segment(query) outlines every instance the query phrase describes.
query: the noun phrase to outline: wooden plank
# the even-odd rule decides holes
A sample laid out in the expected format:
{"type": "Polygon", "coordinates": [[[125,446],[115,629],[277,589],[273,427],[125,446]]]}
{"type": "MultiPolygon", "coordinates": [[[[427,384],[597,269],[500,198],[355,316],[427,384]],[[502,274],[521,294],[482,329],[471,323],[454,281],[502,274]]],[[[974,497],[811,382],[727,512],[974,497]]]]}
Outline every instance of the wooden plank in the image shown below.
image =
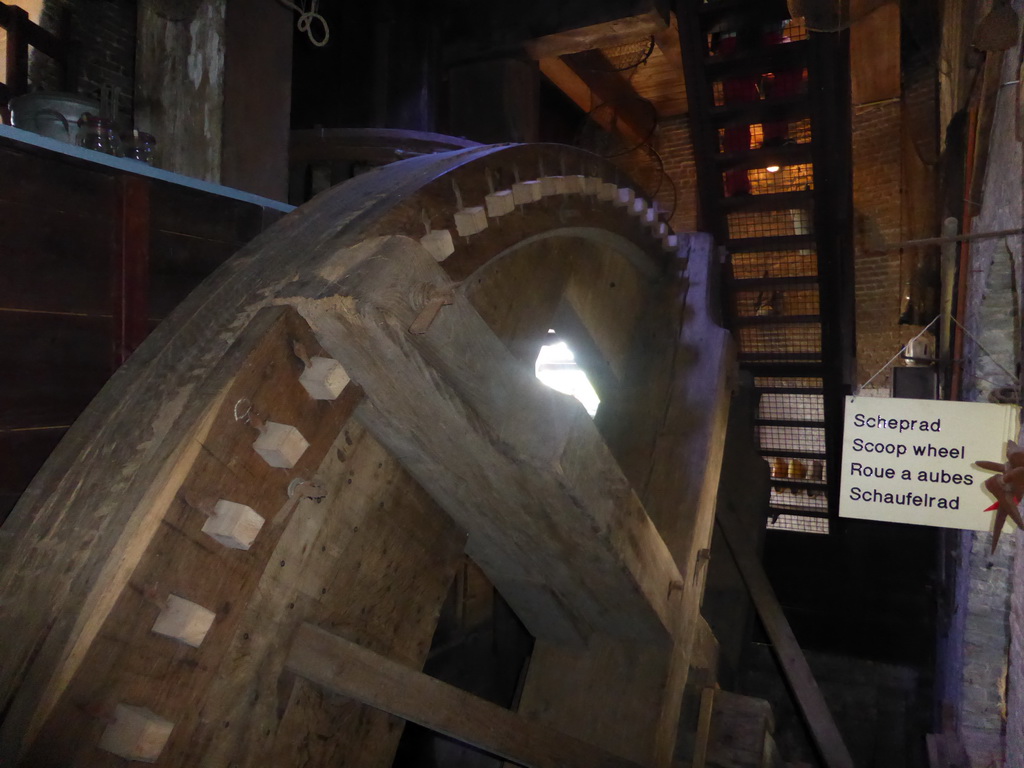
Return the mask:
{"type": "Polygon", "coordinates": [[[220,179],[226,185],[281,201],[287,201],[287,193],[290,111],[279,106],[291,102],[292,54],[292,12],[281,4],[265,7],[260,14],[252,15],[248,4],[240,0],[230,0],[224,4],[223,144],[220,179]]]}
{"type": "Polygon", "coordinates": [[[730,508],[723,508],[718,511],[718,522],[768,635],[797,704],[810,731],[815,744],[827,768],[853,768],[853,761],[812,673],[805,657],[791,629],[760,562],[748,542],[743,529],[730,508]]]}
{"type": "Polygon", "coordinates": [[[628,114],[623,113],[613,104],[608,109],[593,110],[606,101],[601,95],[595,93],[581,75],[561,58],[543,58],[539,62],[540,69],[543,74],[606,131],[619,134],[632,146],[643,142],[651,126],[645,127],[628,114]]]}
{"type": "Polygon", "coordinates": [[[359,258],[360,267],[346,278],[343,295],[333,286],[323,298],[294,301],[325,347],[367,391],[370,403],[360,413],[372,432],[400,458],[410,472],[470,534],[468,550],[534,635],[576,644],[596,631],[658,644],[669,643],[675,622],[667,585],[679,579],[666,548],[579,403],[540,384],[529,370],[518,364],[463,297],[457,294],[433,257],[407,239],[386,237],[366,242],[341,259],[359,258]],[[426,304],[438,296],[452,297],[436,316],[427,334],[411,335],[406,332],[426,304]],[[595,533],[581,540],[577,532],[584,529],[595,533]]]}
{"type": "Polygon", "coordinates": [[[856,105],[867,104],[901,97],[900,40],[901,29],[900,8],[897,3],[889,3],[878,8],[864,17],[858,19],[850,26],[850,58],[852,103],[856,105]]]}
{"type": "Polygon", "coordinates": [[[648,38],[666,29],[668,25],[665,18],[659,10],[653,9],[644,13],[540,37],[525,43],[524,48],[531,58],[538,60],[595,49],[612,47],[648,38]]]}
{"type": "Polygon", "coordinates": [[[305,623],[298,631],[287,662],[287,669],[336,693],[351,697],[529,768],[639,768],[639,764],[609,753],[523,717],[408,668],[345,639],[305,623]]]}
{"type": "Polygon", "coordinates": [[[707,761],[712,722],[712,716],[714,707],[716,690],[710,687],[702,689],[698,721],[692,764],[692,768],[705,768],[707,761]]]}
{"type": "Polygon", "coordinates": [[[316,622],[404,665],[419,669],[426,659],[437,617],[461,555],[464,537],[388,453],[355,423],[346,424],[315,476],[325,479],[327,496],[323,503],[306,502],[296,509],[253,593],[240,613],[238,624],[203,700],[203,714],[191,736],[183,733],[179,764],[290,765],[300,753],[315,765],[336,764],[390,766],[405,723],[398,718],[345,697],[334,695],[284,670],[285,662],[296,630],[305,621],[316,622]]]}
{"type": "Polygon", "coordinates": [[[15,96],[27,93],[28,89],[28,36],[30,27],[34,26],[30,20],[27,12],[16,6],[9,6],[6,24],[6,70],[5,83],[15,96]]]}
{"type": "Polygon", "coordinates": [[[124,175],[119,180],[119,247],[113,252],[112,278],[112,313],[114,320],[114,368],[120,366],[141,343],[148,333],[150,230],[150,201],[148,180],[134,175],[124,175]]]}

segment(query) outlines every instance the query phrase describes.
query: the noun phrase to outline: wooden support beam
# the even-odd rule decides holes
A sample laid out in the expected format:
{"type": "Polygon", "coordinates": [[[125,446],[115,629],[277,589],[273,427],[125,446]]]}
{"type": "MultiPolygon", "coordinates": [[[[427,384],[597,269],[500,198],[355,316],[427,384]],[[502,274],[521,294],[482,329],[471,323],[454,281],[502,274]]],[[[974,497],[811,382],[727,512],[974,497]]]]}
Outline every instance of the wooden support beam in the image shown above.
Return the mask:
{"type": "Polygon", "coordinates": [[[765,628],[790,687],[826,768],[854,768],[852,759],[804,655],[794,635],[742,524],[729,507],[725,506],[718,511],[717,521],[765,628]]]}
{"type": "Polygon", "coordinates": [[[286,662],[286,669],[334,693],[348,697],[448,736],[528,768],[641,768],[637,764],[564,734],[414,670],[347,640],[305,623],[299,629],[286,662]]]}
{"type": "Polygon", "coordinates": [[[667,29],[668,25],[666,19],[659,10],[653,9],[645,13],[544,36],[527,42],[524,46],[528,55],[537,60],[590,50],[618,46],[653,36],[667,29]]]}
{"type": "Polygon", "coordinates": [[[682,74],[683,71],[682,56],[680,42],[677,17],[675,13],[671,12],[668,26],[653,33],[655,43],[671,66],[682,74]]]}
{"type": "Polygon", "coordinates": [[[366,391],[368,402],[358,417],[468,533],[467,549],[536,638],[580,647],[595,632],[669,648],[675,635],[678,595],[671,594],[670,584],[682,580],[667,548],[581,404],[538,383],[531,370],[517,361],[424,248],[410,238],[380,237],[337,255],[337,266],[324,267],[325,276],[354,259],[361,265],[347,273],[343,285],[328,282],[319,296],[289,299],[310,323],[323,346],[366,391]],[[438,297],[447,297],[424,334],[409,334],[409,328],[438,297]]]}
{"type": "Polygon", "coordinates": [[[14,95],[20,95],[26,93],[28,89],[28,39],[29,29],[32,25],[27,12],[16,6],[6,7],[7,17],[5,21],[6,31],[6,84],[14,95]]]}
{"type": "Polygon", "coordinates": [[[150,253],[150,190],[148,180],[143,177],[127,174],[119,179],[118,220],[119,247],[115,253],[112,266],[112,310],[115,336],[113,368],[119,368],[148,335],[150,253]]]}
{"type": "Polygon", "coordinates": [[[594,110],[607,101],[602,95],[595,92],[579,73],[564,60],[558,57],[544,58],[539,61],[540,70],[543,74],[606,131],[620,135],[630,145],[640,144],[646,139],[648,130],[630,114],[620,112],[618,105],[609,105],[607,109],[594,110]]]}

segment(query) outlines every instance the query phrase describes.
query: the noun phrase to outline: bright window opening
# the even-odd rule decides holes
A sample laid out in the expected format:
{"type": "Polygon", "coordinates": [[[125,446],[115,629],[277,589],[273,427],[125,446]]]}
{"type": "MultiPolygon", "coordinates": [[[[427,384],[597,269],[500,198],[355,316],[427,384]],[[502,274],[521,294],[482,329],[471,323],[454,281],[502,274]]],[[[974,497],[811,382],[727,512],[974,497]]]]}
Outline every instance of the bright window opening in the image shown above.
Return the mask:
{"type": "Polygon", "coordinates": [[[600,402],[599,398],[583,370],[577,365],[573,353],[563,341],[541,347],[535,366],[535,372],[538,379],[551,388],[574,397],[581,402],[591,416],[595,415],[600,402]]]}

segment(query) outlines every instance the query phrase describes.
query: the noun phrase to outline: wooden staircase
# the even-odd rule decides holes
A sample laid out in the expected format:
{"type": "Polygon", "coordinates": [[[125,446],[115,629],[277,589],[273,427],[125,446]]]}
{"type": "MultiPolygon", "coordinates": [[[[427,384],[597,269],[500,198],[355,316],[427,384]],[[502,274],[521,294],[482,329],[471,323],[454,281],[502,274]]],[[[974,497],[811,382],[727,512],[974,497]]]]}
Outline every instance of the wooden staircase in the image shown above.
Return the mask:
{"type": "Polygon", "coordinates": [[[699,187],[700,229],[711,232],[721,247],[724,261],[722,296],[726,320],[737,341],[741,366],[753,374],[760,401],[755,421],[761,453],[774,468],[770,512],[776,527],[825,532],[838,504],[837,469],[840,456],[843,398],[849,391],[853,358],[852,225],[848,57],[846,33],[808,33],[799,19],[791,19],[785,2],[744,2],[740,0],[679,0],[677,6],[699,187]]]}

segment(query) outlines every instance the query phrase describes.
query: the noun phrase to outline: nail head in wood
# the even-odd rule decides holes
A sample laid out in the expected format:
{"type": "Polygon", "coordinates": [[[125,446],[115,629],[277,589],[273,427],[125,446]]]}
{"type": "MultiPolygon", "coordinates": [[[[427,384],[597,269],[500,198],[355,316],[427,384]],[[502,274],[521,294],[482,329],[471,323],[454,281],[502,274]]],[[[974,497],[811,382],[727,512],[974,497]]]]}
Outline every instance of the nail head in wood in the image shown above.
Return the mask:
{"type": "Polygon", "coordinates": [[[487,211],[487,215],[491,218],[498,218],[514,211],[515,207],[513,194],[511,190],[501,190],[490,194],[485,197],[485,203],[487,211]]]}
{"type": "Polygon", "coordinates": [[[113,720],[105,729],[100,739],[99,748],[126,759],[154,763],[160,756],[175,724],[144,708],[119,703],[114,709],[113,720]]]}
{"type": "Polygon", "coordinates": [[[350,378],[340,363],[332,358],[324,357],[312,357],[299,380],[311,397],[318,400],[336,400],[349,382],[350,378]]]}
{"type": "Polygon", "coordinates": [[[458,211],[454,214],[454,219],[457,231],[460,236],[470,236],[479,233],[488,227],[486,210],[481,206],[474,206],[476,207],[465,208],[458,211]]]}
{"type": "Polygon", "coordinates": [[[270,421],[265,424],[258,439],[253,443],[253,447],[270,466],[281,468],[293,468],[310,444],[295,427],[270,421]]]}
{"type": "Polygon", "coordinates": [[[264,518],[248,506],[222,499],[217,502],[214,515],[206,520],[201,530],[226,547],[233,549],[249,550],[264,524],[264,518]]]}
{"type": "Polygon", "coordinates": [[[525,205],[525,204],[539,201],[542,197],[542,186],[540,180],[531,180],[529,181],[515,183],[512,188],[513,198],[515,205],[525,205]]]}
{"type": "Polygon", "coordinates": [[[158,616],[152,628],[153,632],[179,641],[192,647],[200,647],[214,620],[215,614],[204,607],[173,594],[167,598],[165,607],[158,616]]]}
{"type": "Polygon", "coordinates": [[[432,230],[426,235],[420,239],[420,243],[433,257],[437,262],[442,262],[454,253],[455,248],[453,239],[449,230],[445,229],[439,230],[432,230]]]}

